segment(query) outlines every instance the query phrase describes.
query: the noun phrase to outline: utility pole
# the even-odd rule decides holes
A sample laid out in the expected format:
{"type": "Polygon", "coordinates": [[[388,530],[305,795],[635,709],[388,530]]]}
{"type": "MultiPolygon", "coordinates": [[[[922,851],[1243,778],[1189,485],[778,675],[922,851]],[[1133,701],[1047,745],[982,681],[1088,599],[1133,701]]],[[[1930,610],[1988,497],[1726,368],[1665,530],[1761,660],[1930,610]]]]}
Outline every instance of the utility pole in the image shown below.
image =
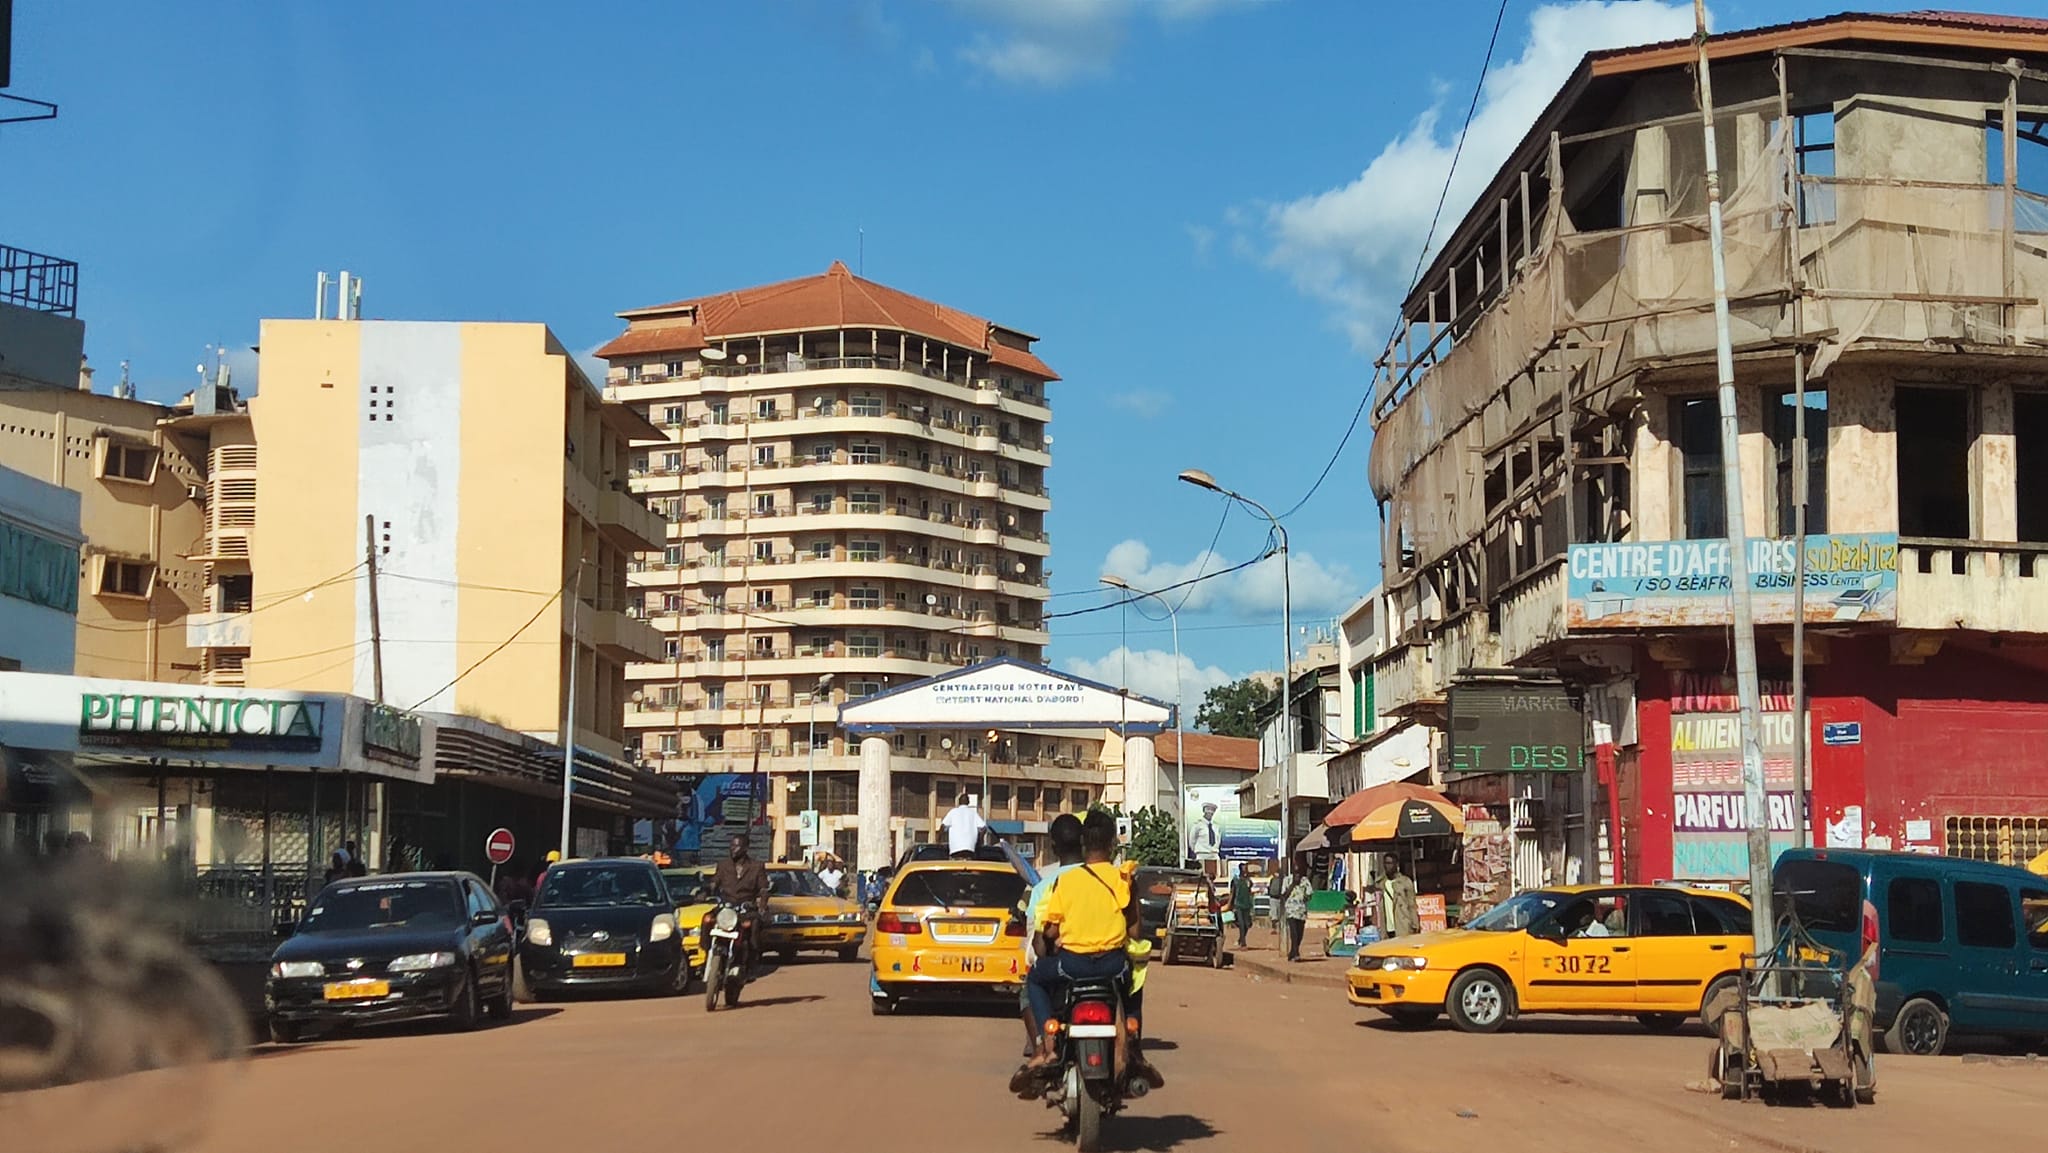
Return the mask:
{"type": "Polygon", "coordinates": [[[579,541],[577,554],[572,560],[576,566],[574,575],[571,579],[572,593],[568,606],[570,624],[569,643],[569,668],[567,682],[567,697],[562,732],[563,753],[559,851],[565,860],[571,856],[571,814],[574,768],[574,727],[576,714],[579,653],[580,596],[583,566],[579,541]]]}
{"type": "Polygon", "coordinates": [[[1719,172],[1704,0],[1694,0],[1699,105],[1701,109],[1715,317],[1717,386],[1733,629],[1751,892],[1751,919],[1756,955],[1768,954],[1774,943],[1769,810],[1759,720],[1759,689],[1752,598],[1739,450],[1739,432],[1730,329],[1719,172]]]}
{"type": "Polygon", "coordinates": [[[374,514],[365,515],[365,560],[368,582],[368,612],[372,651],[373,697],[378,704],[385,703],[379,605],[379,589],[377,559],[377,545],[374,514]]]}

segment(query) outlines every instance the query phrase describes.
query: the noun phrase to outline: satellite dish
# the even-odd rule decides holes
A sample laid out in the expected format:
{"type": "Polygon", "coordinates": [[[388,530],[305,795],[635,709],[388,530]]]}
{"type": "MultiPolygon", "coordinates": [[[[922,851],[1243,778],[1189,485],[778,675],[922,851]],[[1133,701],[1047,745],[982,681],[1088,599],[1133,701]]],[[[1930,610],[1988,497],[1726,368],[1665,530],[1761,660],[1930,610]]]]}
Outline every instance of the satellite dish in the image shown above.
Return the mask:
{"type": "Polygon", "coordinates": [[[734,356],[735,363],[742,366],[748,363],[748,359],[745,353],[741,353],[734,356]]]}
{"type": "Polygon", "coordinates": [[[936,595],[931,593],[927,593],[924,599],[927,606],[934,606],[938,603],[938,599],[936,595]]]}
{"type": "Polygon", "coordinates": [[[943,749],[950,751],[953,746],[953,740],[949,737],[943,737],[940,743],[943,749]]]}
{"type": "Polygon", "coordinates": [[[1043,436],[1043,443],[1048,446],[1052,446],[1054,438],[1050,435],[1043,436]]]}
{"type": "Polygon", "coordinates": [[[728,354],[725,349],[717,347],[707,347],[699,351],[699,359],[716,362],[721,362],[727,359],[728,354]]]}

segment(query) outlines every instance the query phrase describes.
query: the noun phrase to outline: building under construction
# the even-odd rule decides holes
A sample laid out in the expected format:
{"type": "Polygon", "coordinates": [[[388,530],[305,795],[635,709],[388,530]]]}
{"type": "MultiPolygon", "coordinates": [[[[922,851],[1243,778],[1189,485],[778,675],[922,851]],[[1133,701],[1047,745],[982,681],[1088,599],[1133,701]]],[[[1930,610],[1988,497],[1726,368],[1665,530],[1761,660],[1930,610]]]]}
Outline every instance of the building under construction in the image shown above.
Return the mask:
{"type": "MultiPolygon", "coordinates": [[[[2048,785],[2036,768],[2048,740],[2048,64],[2048,20],[1926,12],[1843,16],[1718,35],[1709,41],[1740,433],[1738,451],[1764,690],[1762,728],[1776,841],[1899,848],[2023,862],[2048,845],[2048,785]]],[[[1527,885],[1616,869],[1627,879],[1731,880],[1747,874],[1735,701],[1707,186],[1695,43],[1682,41],[1588,55],[1458,226],[1409,297],[1374,384],[1370,481],[1382,507],[1392,643],[1374,666],[1381,711],[1450,727],[1450,759],[1455,793],[1499,807],[1521,836],[1515,879],[1527,885]],[[1564,689],[1589,722],[1584,760],[1463,758],[1516,730],[1453,717],[1462,682],[1513,692],[1512,671],[1564,689]]]]}

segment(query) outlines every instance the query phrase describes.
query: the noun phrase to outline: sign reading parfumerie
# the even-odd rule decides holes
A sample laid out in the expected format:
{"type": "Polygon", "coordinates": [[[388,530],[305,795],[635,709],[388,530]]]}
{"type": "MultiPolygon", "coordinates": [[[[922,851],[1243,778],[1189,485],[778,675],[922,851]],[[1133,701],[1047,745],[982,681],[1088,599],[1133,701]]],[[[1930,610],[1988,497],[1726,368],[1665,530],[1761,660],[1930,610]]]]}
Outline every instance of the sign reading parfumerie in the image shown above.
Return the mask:
{"type": "Polygon", "coordinates": [[[78,740],[81,746],[142,746],[189,749],[302,751],[322,748],[326,703],[320,700],[82,693],[78,740]]]}

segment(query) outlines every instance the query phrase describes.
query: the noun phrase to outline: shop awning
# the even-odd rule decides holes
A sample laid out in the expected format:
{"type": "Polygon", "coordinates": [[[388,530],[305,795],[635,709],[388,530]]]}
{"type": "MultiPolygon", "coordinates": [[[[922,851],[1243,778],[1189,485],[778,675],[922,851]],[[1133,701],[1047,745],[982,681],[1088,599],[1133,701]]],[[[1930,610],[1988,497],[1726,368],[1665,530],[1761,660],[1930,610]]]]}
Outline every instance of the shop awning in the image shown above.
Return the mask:
{"type": "Polygon", "coordinates": [[[1324,824],[1334,829],[1347,829],[1352,842],[1389,840],[1463,833],[1464,821],[1461,809],[1438,791],[1408,782],[1393,782],[1361,790],[1347,797],[1326,816],[1324,824]]]}
{"type": "Polygon", "coordinates": [[[1345,831],[1333,829],[1325,822],[1317,826],[1296,844],[1294,851],[1298,853],[1321,851],[1334,847],[1341,842],[1345,831]]]}

